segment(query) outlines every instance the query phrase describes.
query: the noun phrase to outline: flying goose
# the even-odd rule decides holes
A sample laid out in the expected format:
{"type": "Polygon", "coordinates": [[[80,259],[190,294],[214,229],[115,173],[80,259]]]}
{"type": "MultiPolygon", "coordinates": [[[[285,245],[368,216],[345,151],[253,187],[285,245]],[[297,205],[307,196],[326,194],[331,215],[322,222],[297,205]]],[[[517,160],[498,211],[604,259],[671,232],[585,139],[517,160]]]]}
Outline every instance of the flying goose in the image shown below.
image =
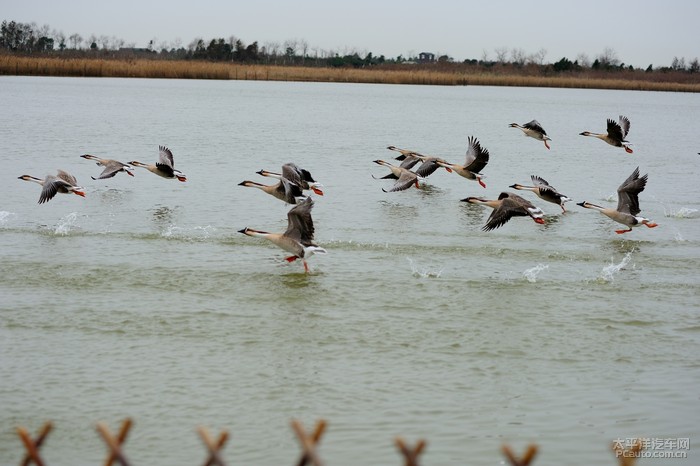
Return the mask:
{"type": "Polygon", "coordinates": [[[59,169],[57,175],[47,175],[43,180],[29,175],[22,175],[17,179],[34,182],[42,186],[42,189],[38,203],[41,204],[49,201],[58,193],[72,193],[85,198],[84,188],[77,186],[76,178],[72,175],[64,171],[59,169]]]}
{"type": "Polygon", "coordinates": [[[387,190],[382,187],[382,191],[387,192],[393,192],[405,190],[409,188],[413,185],[417,188],[419,187],[418,180],[418,176],[413,172],[408,169],[393,165],[391,163],[381,160],[375,160],[374,163],[388,167],[392,172],[380,179],[395,179],[397,180],[391,189],[387,190]]]}
{"type": "Polygon", "coordinates": [[[325,249],[318,246],[313,242],[314,232],[314,227],[311,215],[311,210],[314,204],[313,198],[307,197],[306,199],[290,209],[287,215],[288,223],[287,230],[283,233],[270,233],[253,229],[246,227],[238,232],[254,237],[261,237],[270,241],[282,249],[292,254],[284,259],[288,262],[292,262],[298,259],[302,259],[305,271],[309,272],[307,260],[315,254],[324,254],[328,252],[325,249]]]}
{"type": "Polygon", "coordinates": [[[257,188],[283,201],[288,204],[297,204],[306,197],[303,193],[301,186],[292,182],[287,179],[282,177],[279,182],[273,185],[267,185],[247,180],[239,183],[239,186],[252,187],[257,188]]]}
{"type": "Polygon", "coordinates": [[[475,137],[471,136],[468,139],[468,148],[466,154],[466,160],[464,165],[453,164],[442,161],[435,161],[440,166],[454,170],[457,174],[470,180],[477,180],[481,186],[485,188],[486,186],[482,180],[483,176],[480,172],[488,163],[489,159],[489,154],[488,150],[483,148],[475,137]]]}
{"type": "Polygon", "coordinates": [[[546,132],[539,122],[536,120],[531,120],[531,121],[522,125],[515,123],[511,123],[508,127],[518,128],[523,131],[524,135],[538,140],[543,141],[546,148],[550,149],[548,142],[552,139],[548,137],[546,132]]]}
{"type": "Polygon", "coordinates": [[[626,152],[633,153],[633,150],[629,147],[631,143],[625,140],[629,132],[630,126],[630,121],[626,116],[620,115],[618,123],[611,119],[607,119],[607,134],[594,133],[587,131],[581,132],[580,135],[587,136],[596,137],[613,146],[618,147],[623,147],[626,152]]]}
{"type": "Polygon", "coordinates": [[[110,178],[115,176],[118,172],[123,172],[131,176],[135,176],[132,172],[132,167],[119,161],[108,159],[103,159],[90,154],[86,154],[79,156],[83,158],[96,161],[98,166],[102,166],[105,167],[103,171],[98,178],[92,177],[93,180],[110,178]]]}
{"type": "Polygon", "coordinates": [[[644,224],[650,229],[659,225],[644,217],[638,216],[640,212],[638,196],[645,188],[648,176],[647,174],[641,177],[639,175],[639,166],[633,172],[617,189],[618,197],[618,204],[616,209],[602,207],[585,201],[577,204],[582,207],[597,210],[611,219],[628,227],[628,230],[615,230],[616,234],[620,234],[632,231],[632,228],[644,224]]]}
{"type": "Polygon", "coordinates": [[[164,146],[159,146],[159,160],[154,164],[146,164],[136,161],[129,162],[130,165],[145,168],[151,172],[161,177],[171,179],[175,178],[182,182],[186,182],[187,180],[186,176],[178,170],[174,169],[174,163],[172,151],[164,146]]]}
{"type": "Polygon", "coordinates": [[[261,170],[256,173],[262,176],[274,177],[275,178],[280,179],[284,178],[295,184],[299,185],[304,190],[311,190],[318,195],[324,195],[323,191],[321,190],[322,184],[315,181],[309,171],[301,168],[293,163],[287,163],[282,166],[282,174],[267,171],[265,170],[261,170]]]}
{"type": "Polygon", "coordinates": [[[482,230],[489,231],[498,228],[502,226],[515,216],[530,216],[537,224],[544,224],[545,222],[543,218],[544,214],[541,210],[520,196],[506,192],[502,192],[499,196],[497,200],[489,200],[479,197],[467,197],[461,201],[488,206],[494,209],[487,221],[482,230]]]}
{"type": "Polygon", "coordinates": [[[518,184],[517,183],[510,186],[510,188],[521,190],[528,190],[533,192],[544,201],[550,202],[558,205],[562,208],[563,212],[566,212],[565,203],[572,200],[568,197],[560,193],[544,179],[533,174],[531,177],[534,186],[526,186],[518,184]]]}
{"type": "Polygon", "coordinates": [[[398,166],[409,170],[415,166],[420,160],[420,154],[414,151],[406,149],[402,149],[392,145],[389,145],[387,149],[398,152],[401,154],[394,159],[403,162],[398,166]]]}

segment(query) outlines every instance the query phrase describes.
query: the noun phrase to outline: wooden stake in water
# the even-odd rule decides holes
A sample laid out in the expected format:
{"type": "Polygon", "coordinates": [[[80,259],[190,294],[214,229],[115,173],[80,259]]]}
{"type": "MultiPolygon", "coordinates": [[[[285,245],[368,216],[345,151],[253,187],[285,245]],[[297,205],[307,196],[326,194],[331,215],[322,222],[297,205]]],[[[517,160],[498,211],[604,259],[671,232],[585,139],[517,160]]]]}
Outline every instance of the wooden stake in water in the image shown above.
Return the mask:
{"type": "Polygon", "coordinates": [[[45,464],[39,455],[39,450],[48,434],[52,429],[52,423],[49,421],[44,424],[35,440],[32,439],[28,431],[23,427],[17,427],[17,432],[27,451],[27,452],[21,464],[23,466],[28,466],[33,462],[38,466],[44,466],[45,464]]]}
{"type": "Polygon", "coordinates": [[[323,466],[323,463],[316,453],[316,447],[326,427],[326,420],[318,420],[314,431],[311,435],[307,435],[300,421],[296,420],[292,420],[291,423],[293,429],[299,441],[303,451],[302,456],[297,464],[299,466],[304,466],[308,464],[315,466],[323,466]]]}
{"type": "Polygon", "coordinates": [[[395,440],[395,444],[404,457],[406,466],[419,466],[418,459],[419,455],[422,453],[426,445],[426,441],[421,439],[417,442],[413,448],[409,447],[401,437],[397,437],[395,440]]]}
{"type": "Polygon", "coordinates": [[[222,450],[228,439],[229,435],[227,431],[222,431],[219,436],[216,442],[214,442],[206,428],[200,426],[197,430],[210,455],[204,465],[205,466],[226,466],[219,452],[222,450]]]}
{"type": "Polygon", "coordinates": [[[121,451],[121,447],[133,422],[128,418],[123,421],[118,437],[114,437],[107,426],[104,422],[97,422],[96,429],[107,445],[110,451],[107,459],[105,463],[107,466],[111,466],[114,461],[118,461],[123,466],[130,466],[130,464],[121,451]]]}

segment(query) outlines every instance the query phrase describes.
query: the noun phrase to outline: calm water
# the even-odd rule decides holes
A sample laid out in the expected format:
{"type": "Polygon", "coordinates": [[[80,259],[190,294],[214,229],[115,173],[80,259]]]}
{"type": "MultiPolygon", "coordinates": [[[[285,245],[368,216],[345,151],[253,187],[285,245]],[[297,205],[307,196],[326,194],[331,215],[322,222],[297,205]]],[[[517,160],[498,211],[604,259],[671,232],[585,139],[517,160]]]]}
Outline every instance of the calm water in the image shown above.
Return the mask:
{"type": "Polygon", "coordinates": [[[643,464],[698,464],[700,435],[700,182],[700,96],[689,94],[546,89],[156,80],[32,78],[0,78],[0,256],[0,465],[18,464],[24,451],[14,429],[20,424],[35,432],[48,419],[56,425],[41,453],[49,465],[95,465],[104,459],[106,449],[93,426],[103,420],[115,431],[126,415],[136,421],[124,451],[134,464],[169,465],[201,464],[207,458],[195,427],[232,432],[224,456],[230,464],[291,465],[300,452],[289,421],[300,418],[309,430],[319,417],[330,422],[319,451],[328,464],[401,464],[392,439],[428,440],[424,464],[502,465],[501,444],[508,443],[519,453],[531,442],[541,446],[537,464],[616,464],[608,446],[617,438],[691,438],[687,460],[643,460],[643,464]],[[529,184],[529,176],[537,173],[574,200],[615,206],[615,188],[638,166],[650,179],[640,198],[642,213],[661,226],[616,236],[618,225],[596,212],[568,203],[568,213],[524,193],[548,214],[546,226],[519,217],[489,234],[480,230],[491,211],[458,201],[469,195],[495,197],[513,183],[529,184]],[[255,174],[258,169],[276,170],[288,160],[309,169],[326,188],[313,210],[318,243],[330,253],[310,259],[311,273],[305,276],[301,263],[284,263],[285,253],[266,242],[236,233],[244,227],[283,232],[288,207],[262,192],[237,185],[244,180],[272,182],[255,174]],[[435,172],[421,189],[386,194],[390,181],[373,179],[389,172],[371,161],[391,158],[390,143],[462,163],[469,135],[476,135],[492,156],[484,172],[487,188],[444,171],[435,172]],[[169,146],[188,183],[161,179],[141,169],[108,180],[92,181],[102,169],[78,156],[87,153],[127,161],[155,162],[159,143],[169,146]],[[23,173],[42,177],[60,168],[75,174],[88,197],[59,195],[46,205],[37,204],[40,187],[16,179],[23,173]],[[607,117],[629,116],[634,155],[577,133],[604,130],[607,117]],[[551,151],[507,124],[538,118],[553,139],[551,151]]]}

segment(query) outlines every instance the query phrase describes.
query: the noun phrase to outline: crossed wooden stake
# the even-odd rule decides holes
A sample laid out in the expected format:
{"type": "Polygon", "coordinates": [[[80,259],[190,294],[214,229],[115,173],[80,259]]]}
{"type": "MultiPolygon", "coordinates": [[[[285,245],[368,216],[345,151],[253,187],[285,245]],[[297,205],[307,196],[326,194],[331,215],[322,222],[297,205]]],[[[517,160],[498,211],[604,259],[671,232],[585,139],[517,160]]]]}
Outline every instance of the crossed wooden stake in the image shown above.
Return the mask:
{"type": "Polygon", "coordinates": [[[641,440],[642,439],[638,439],[627,449],[623,448],[618,442],[613,442],[612,449],[619,461],[620,466],[634,466],[641,450],[643,446],[641,440]]]}
{"type": "Polygon", "coordinates": [[[519,459],[515,456],[511,448],[507,445],[503,445],[502,451],[512,466],[528,466],[532,461],[536,455],[538,449],[535,444],[530,444],[527,449],[524,455],[519,459]]]}
{"type": "Polygon", "coordinates": [[[302,455],[297,463],[297,466],[305,466],[310,463],[313,466],[323,466],[323,463],[316,452],[316,447],[326,427],[326,421],[322,419],[317,421],[315,429],[311,435],[307,434],[301,422],[297,420],[292,420],[291,425],[299,441],[302,448],[302,455]]]}
{"type": "Polygon", "coordinates": [[[112,466],[114,461],[118,461],[123,466],[130,466],[130,464],[124,455],[121,450],[121,446],[125,441],[128,433],[133,423],[131,419],[127,418],[122,423],[118,436],[115,438],[111,433],[105,422],[98,422],[96,428],[99,434],[100,434],[110,450],[107,458],[105,462],[105,466],[112,466]]]}
{"type": "Polygon", "coordinates": [[[48,434],[52,429],[53,426],[51,422],[46,422],[41,429],[35,440],[32,439],[26,428],[19,426],[16,430],[27,451],[21,465],[24,466],[28,466],[33,462],[38,466],[44,466],[45,464],[39,454],[39,450],[48,434]]]}
{"type": "Polygon", "coordinates": [[[418,466],[418,457],[422,452],[426,445],[426,441],[422,439],[416,442],[416,445],[411,449],[400,436],[395,439],[395,444],[404,457],[406,466],[418,466]]]}
{"type": "Polygon", "coordinates": [[[228,439],[229,435],[227,431],[222,431],[219,436],[216,442],[210,436],[206,428],[200,426],[197,430],[209,453],[209,456],[207,460],[204,464],[204,466],[226,466],[219,452],[223,449],[228,439]]]}

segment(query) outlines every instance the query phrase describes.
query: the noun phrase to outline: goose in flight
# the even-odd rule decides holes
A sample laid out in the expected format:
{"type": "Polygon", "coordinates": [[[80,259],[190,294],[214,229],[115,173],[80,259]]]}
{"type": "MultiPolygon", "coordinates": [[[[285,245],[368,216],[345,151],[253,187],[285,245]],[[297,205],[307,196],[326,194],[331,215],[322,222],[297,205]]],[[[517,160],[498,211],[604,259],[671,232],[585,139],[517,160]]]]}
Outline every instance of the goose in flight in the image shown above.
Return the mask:
{"type": "Polygon", "coordinates": [[[489,154],[488,150],[482,147],[478,140],[471,135],[468,139],[468,148],[466,154],[466,160],[463,166],[442,161],[435,161],[440,166],[451,169],[459,175],[468,179],[478,181],[481,186],[485,188],[486,186],[482,180],[483,176],[480,172],[489,163],[489,154]]]}
{"type": "Polygon", "coordinates": [[[92,177],[93,180],[110,178],[115,176],[118,172],[123,172],[133,177],[132,167],[127,164],[114,160],[100,158],[90,154],[86,154],[79,156],[81,157],[90,160],[96,161],[98,166],[102,166],[105,168],[98,178],[92,177]]]}
{"type": "Polygon", "coordinates": [[[494,208],[486,223],[482,228],[483,231],[489,231],[498,228],[502,226],[515,216],[530,216],[537,224],[545,224],[543,211],[520,196],[506,192],[502,192],[499,196],[497,200],[489,200],[479,197],[467,197],[461,201],[476,204],[483,205],[494,208]]]}
{"type": "Polygon", "coordinates": [[[315,254],[324,254],[328,252],[314,243],[314,227],[311,212],[314,202],[309,196],[306,199],[290,209],[287,215],[288,221],[288,225],[285,233],[271,233],[253,229],[247,227],[238,231],[248,236],[265,238],[280,248],[292,254],[284,259],[288,262],[292,262],[297,259],[301,259],[304,266],[305,272],[309,272],[307,260],[315,254]]]}
{"type": "Polygon", "coordinates": [[[381,160],[376,160],[373,162],[391,169],[391,173],[381,178],[382,179],[394,179],[398,180],[394,184],[391,189],[387,190],[382,187],[382,191],[387,192],[393,192],[405,190],[409,188],[413,185],[417,188],[419,187],[418,180],[418,176],[413,172],[408,169],[398,166],[392,165],[391,163],[381,160]]]}
{"type": "Polygon", "coordinates": [[[48,175],[43,179],[38,178],[28,175],[23,175],[17,178],[26,181],[34,182],[42,186],[42,189],[38,203],[41,204],[49,201],[58,193],[62,193],[67,194],[72,193],[85,198],[85,193],[84,188],[78,186],[74,176],[64,171],[59,169],[57,175],[48,175]]]}
{"type": "Polygon", "coordinates": [[[550,149],[548,142],[552,139],[548,137],[546,132],[539,122],[536,120],[531,120],[531,121],[522,125],[515,123],[511,123],[508,127],[518,128],[523,131],[524,135],[538,140],[543,141],[546,148],[550,149]]]}
{"type": "Polygon", "coordinates": [[[594,137],[600,139],[609,144],[616,147],[622,147],[628,153],[633,153],[630,142],[625,140],[629,132],[630,126],[630,122],[628,118],[620,114],[618,122],[611,119],[607,119],[607,134],[594,133],[587,131],[581,132],[580,135],[594,137]]]}
{"type": "Polygon", "coordinates": [[[177,179],[182,182],[186,182],[187,180],[186,176],[180,171],[175,169],[173,155],[170,149],[164,146],[159,146],[159,160],[154,164],[147,164],[136,161],[129,162],[130,165],[145,168],[151,172],[161,177],[171,179],[177,179]]]}
{"type": "Polygon", "coordinates": [[[568,197],[560,193],[544,179],[533,174],[531,177],[534,186],[528,186],[517,184],[517,183],[510,186],[510,188],[521,190],[530,190],[543,200],[549,202],[559,205],[565,213],[566,212],[565,203],[572,200],[568,197]]]}
{"type": "Polygon", "coordinates": [[[299,185],[304,190],[311,190],[318,195],[322,195],[324,194],[321,188],[323,185],[315,181],[311,174],[308,170],[299,167],[293,163],[287,163],[282,166],[282,174],[278,173],[261,170],[256,173],[262,176],[273,177],[279,179],[286,179],[295,184],[299,185]]]}
{"type": "Polygon", "coordinates": [[[582,207],[597,210],[611,219],[628,227],[626,230],[615,230],[616,234],[621,234],[629,232],[635,227],[645,225],[649,228],[653,228],[659,225],[646,218],[638,215],[641,211],[639,207],[638,195],[644,190],[649,175],[639,176],[639,168],[637,167],[633,172],[617,189],[618,199],[618,203],[616,208],[605,208],[585,201],[577,204],[582,207]]]}

